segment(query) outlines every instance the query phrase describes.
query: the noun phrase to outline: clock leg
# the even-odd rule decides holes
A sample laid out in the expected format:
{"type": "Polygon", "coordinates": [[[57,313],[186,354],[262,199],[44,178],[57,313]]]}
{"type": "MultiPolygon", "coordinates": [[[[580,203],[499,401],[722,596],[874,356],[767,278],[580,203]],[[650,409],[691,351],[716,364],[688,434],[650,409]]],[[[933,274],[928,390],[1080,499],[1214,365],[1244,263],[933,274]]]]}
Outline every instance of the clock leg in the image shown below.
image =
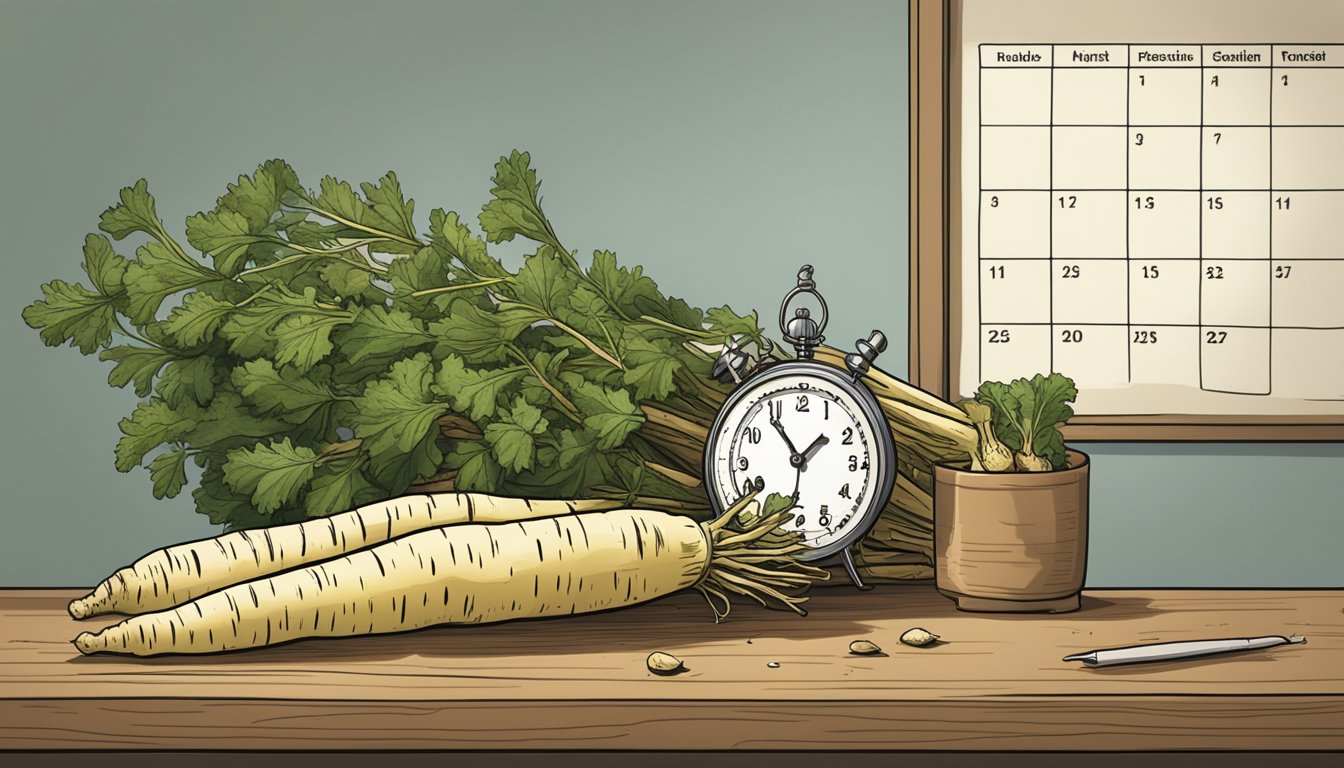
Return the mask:
{"type": "Polygon", "coordinates": [[[873,586],[865,584],[860,577],[854,564],[851,553],[849,549],[842,550],[842,561],[851,579],[860,591],[867,591],[873,589],[873,586]]]}

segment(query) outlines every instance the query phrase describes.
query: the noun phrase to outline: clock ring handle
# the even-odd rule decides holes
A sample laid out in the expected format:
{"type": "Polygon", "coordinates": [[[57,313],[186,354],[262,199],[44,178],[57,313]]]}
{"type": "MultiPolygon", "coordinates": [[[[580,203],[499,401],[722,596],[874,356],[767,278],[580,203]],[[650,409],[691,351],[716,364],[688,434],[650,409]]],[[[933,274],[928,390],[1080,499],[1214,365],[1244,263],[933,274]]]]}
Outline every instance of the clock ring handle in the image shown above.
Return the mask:
{"type": "Polygon", "coordinates": [[[784,340],[793,345],[799,359],[809,359],[813,357],[813,349],[825,340],[823,332],[827,324],[829,314],[825,300],[817,290],[812,265],[804,265],[798,273],[796,286],[786,295],[780,306],[779,324],[784,340]],[[820,304],[820,319],[813,319],[807,307],[796,307],[793,317],[789,318],[788,309],[792,300],[806,294],[812,295],[820,304]]]}

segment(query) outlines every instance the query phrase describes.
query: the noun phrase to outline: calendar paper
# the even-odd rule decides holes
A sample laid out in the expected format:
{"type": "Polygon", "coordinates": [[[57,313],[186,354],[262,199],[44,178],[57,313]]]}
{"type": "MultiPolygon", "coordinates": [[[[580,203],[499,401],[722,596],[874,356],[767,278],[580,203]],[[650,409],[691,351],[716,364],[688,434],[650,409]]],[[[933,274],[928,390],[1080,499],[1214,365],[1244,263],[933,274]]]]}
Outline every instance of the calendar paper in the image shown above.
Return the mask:
{"type": "Polygon", "coordinates": [[[953,359],[953,386],[965,397],[982,382],[1056,371],[1076,379],[1079,415],[1344,415],[1344,11],[1328,2],[1004,2],[965,0],[961,19],[961,255],[953,266],[953,311],[960,321],[953,359]]]}

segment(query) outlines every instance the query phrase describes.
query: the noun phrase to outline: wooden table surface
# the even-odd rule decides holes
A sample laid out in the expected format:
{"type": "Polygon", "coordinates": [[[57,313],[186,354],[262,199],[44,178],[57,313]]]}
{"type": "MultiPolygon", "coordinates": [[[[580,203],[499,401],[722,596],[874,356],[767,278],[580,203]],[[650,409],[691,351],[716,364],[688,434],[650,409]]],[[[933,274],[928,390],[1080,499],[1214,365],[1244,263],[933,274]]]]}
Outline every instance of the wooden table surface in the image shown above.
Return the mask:
{"type": "Polygon", "coordinates": [[[1129,590],[1087,592],[1080,612],[1062,615],[961,614],[928,584],[880,586],[866,594],[838,586],[817,590],[807,619],[743,604],[717,626],[701,598],[692,592],[635,608],[592,616],[477,627],[438,628],[392,636],[304,641],[282,647],[204,657],[81,657],[68,642],[80,631],[116,622],[116,617],[75,622],[63,610],[74,590],[0,590],[0,749],[225,750],[354,749],[980,750],[1344,750],[1344,591],[1129,590]],[[1309,643],[1206,659],[1101,669],[1061,661],[1069,653],[1134,643],[1297,633],[1308,635],[1309,643]],[[672,678],[650,675],[644,661],[656,649],[684,658],[688,671],[672,678]],[[901,646],[897,636],[916,625],[941,635],[946,641],[923,649],[901,646]],[[849,656],[847,646],[854,639],[872,639],[887,653],[878,657],[849,656]]]}

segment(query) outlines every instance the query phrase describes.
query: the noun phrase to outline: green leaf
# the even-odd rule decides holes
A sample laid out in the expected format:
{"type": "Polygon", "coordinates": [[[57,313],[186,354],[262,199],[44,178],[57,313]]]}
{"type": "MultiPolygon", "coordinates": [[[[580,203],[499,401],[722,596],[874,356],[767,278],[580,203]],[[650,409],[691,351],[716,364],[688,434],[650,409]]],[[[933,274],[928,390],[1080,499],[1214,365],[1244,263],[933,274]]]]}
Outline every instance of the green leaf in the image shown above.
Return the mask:
{"type": "Polygon", "coordinates": [[[348,510],[368,500],[375,490],[360,470],[365,461],[361,458],[344,460],[318,467],[312,480],[310,488],[303,501],[305,511],[309,517],[321,517],[348,510]]]}
{"type": "Polygon", "coordinates": [[[368,233],[347,226],[343,224],[325,224],[312,220],[306,219],[292,223],[286,230],[287,239],[294,244],[316,249],[330,248],[338,239],[347,238],[367,239],[368,233]]]}
{"type": "Polygon", "coordinates": [[[193,432],[197,426],[196,419],[173,409],[161,398],[153,398],[138,405],[130,417],[121,419],[118,425],[123,435],[118,442],[115,450],[117,471],[128,472],[140,464],[146,455],[159,445],[180,440],[193,432]]]}
{"type": "Polygon", "coordinates": [[[287,194],[301,189],[297,176],[289,165],[282,160],[274,159],[262,163],[252,177],[240,175],[236,183],[228,185],[226,194],[218,200],[219,208],[234,211],[246,219],[249,231],[260,232],[280,209],[282,200],[287,194]]]}
{"type": "Polygon", "coordinates": [[[502,485],[503,469],[493,457],[490,444],[480,441],[464,441],[456,444],[453,451],[445,457],[446,466],[457,471],[455,486],[465,491],[471,491],[489,493],[497,491],[502,485]]]}
{"type": "Polygon", "coordinates": [[[115,361],[116,364],[108,376],[108,384],[117,388],[125,387],[129,383],[134,382],[134,391],[138,397],[147,397],[152,390],[153,380],[163,366],[175,359],[175,355],[160,348],[131,345],[120,345],[103,351],[99,356],[100,361],[115,361]]]}
{"type": "Polygon", "coordinates": [[[40,332],[40,337],[47,346],[58,346],[68,341],[83,354],[87,355],[110,343],[116,320],[114,299],[89,290],[81,285],[54,280],[42,285],[43,299],[30,304],[22,312],[23,322],[40,332]]]}
{"type": "Polygon", "coordinates": [[[648,469],[638,455],[628,449],[617,452],[610,452],[613,471],[612,485],[622,489],[634,496],[645,496],[703,502],[704,498],[702,490],[693,491],[666,478],[659,473],[648,469]]]}
{"type": "Polygon", "coordinates": [[[183,450],[174,450],[159,455],[150,464],[149,469],[153,487],[153,495],[155,499],[175,498],[186,484],[185,464],[187,457],[187,452],[183,450]]]}
{"type": "Polygon", "coordinates": [[[502,157],[496,165],[495,187],[490,191],[494,199],[485,205],[478,218],[491,243],[510,242],[517,234],[560,249],[540,208],[539,191],[540,184],[530,164],[530,154],[514,150],[509,157],[502,157]]]}
{"type": "Polygon", "coordinates": [[[437,430],[428,433],[407,452],[401,453],[393,451],[370,455],[370,475],[379,486],[386,491],[385,498],[401,494],[413,483],[431,477],[437,473],[444,457],[438,445],[437,430]]]}
{"type": "Polygon", "coordinates": [[[1053,468],[1060,469],[1067,467],[1067,451],[1062,433],[1053,425],[1038,430],[1034,438],[1033,451],[1036,455],[1048,460],[1053,468]]]}
{"type": "Polygon", "coordinates": [[[1014,451],[1020,450],[1024,441],[1023,429],[1020,423],[1019,403],[1016,397],[1005,384],[993,381],[986,381],[981,384],[975,395],[976,400],[990,407],[992,429],[998,439],[1005,445],[1014,451]]]}
{"type": "Polygon", "coordinates": [[[241,357],[248,358],[255,357],[271,349],[277,340],[273,330],[285,318],[302,315],[311,315],[319,318],[328,317],[349,320],[351,316],[350,312],[318,306],[315,287],[305,287],[301,293],[280,287],[265,293],[260,293],[248,304],[236,308],[221,328],[221,332],[230,342],[230,350],[241,357]]]}
{"type": "MultiPolygon", "coordinates": [[[[541,349],[530,353],[531,368],[535,369],[549,382],[553,384],[567,366],[570,349],[562,349],[556,352],[541,349]]],[[[563,407],[537,376],[529,369],[523,379],[520,391],[526,401],[539,407],[563,407]]]]}
{"type": "Polygon", "coordinates": [[[125,279],[126,290],[130,301],[127,314],[136,325],[143,325],[153,321],[160,306],[167,297],[185,290],[223,279],[222,275],[160,243],[151,241],[137,249],[137,259],[129,264],[125,279]]]}
{"type": "Polygon", "coordinates": [[[390,173],[383,177],[380,186],[362,185],[366,195],[373,190],[377,198],[366,204],[348,183],[329,176],[322,179],[318,196],[310,200],[311,206],[315,211],[339,223],[361,229],[373,236],[388,239],[392,252],[406,252],[405,247],[411,243],[415,249],[419,247],[413,226],[409,224],[413,210],[413,203],[402,203],[399,185],[394,174],[390,173]]]}
{"type": "Polygon", "coordinates": [[[83,248],[84,258],[83,267],[95,289],[104,296],[114,297],[124,293],[125,289],[124,280],[129,261],[115,252],[109,240],[102,235],[88,234],[83,248]]]}
{"type": "Polygon", "coordinates": [[[353,363],[358,363],[366,359],[390,360],[398,359],[436,340],[435,336],[426,330],[424,323],[403,310],[372,305],[361,308],[352,323],[338,334],[337,339],[341,352],[353,363]]]}
{"type": "Polygon", "coordinates": [[[398,300],[409,300],[411,294],[418,291],[448,286],[453,282],[447,258],[439,250],[432,247],[422,248],[410,255],[393,258],[388,265],[388,281],[392,283],[398,300]]]}
{"type": "Polygon", "coordinates": [[[198,410],[183,406],[180,410],[191,413],[196,425],[189,435],[189,443],[194,448],[214,448],[219,450],[251,444],[293,430],[290,426],[277,418],[258,415],[244,403],[241,395],[232,389],[230,382],[221,382],[216,388],[215,396],[204,410],[198,410]]]}
{"type": "Polygon", "coordinates": [[[338,296],[353,297],[381,302],[388,295],[373,285],[371,275],[368,271],[343,260],[330,260],[318,269],[318,273],[327,286],[338,296]]]}
{"type": "Polygon", "coordinates": [[[707,310],[705,316],[709,331],[721,337],[724,342],[735,336],[741,336],[757,342],[761,340],[763,332],[759,325],[759,319],[755,310],[745,317],[737,314],[727,305],[707,310]]]}
{"type": "Polygon", "coordinates": [[[605,484],[613,471],[609,459],[609,452],[600,448],[598,437],[588,430],[564,430],[537,438],[540,444],[537,461],[544,466],[526,477],[527,487],[538,489],[549,495],[562,498],[582,496],[594,487],[605,484]]]}
{"type": "Polygon", "coordinates": [[[595,251],[588,272],[589,278],[606,300],[619,311],[631,319],[646,313],[648,308],[660,305],[664,300],[655,282],[644,275],[642,267],[636,266],[633,270],[618,266],[615,254],[609,251],[595,251]]]}
{"type": "Polygon", "coordinates": [[[558,318],[568,325],[608,349],[614,346],[614,340],[620,337],[622,322],[613,312],[607,302],[597,291],[585,284],[581,283],[573,286],[566,298],[567,307],[558,318]]]}
{"type": "Polygon", "coordinates": [[[675,388],[674,376],[684,365],[671,348],[671,342],[663,339],[649,340],[628,327],[624,337],[625,351],[623,358],[626,368],[623,377],[625,383],[635,388],[636,398],[640,400],[652,399],[657,400],[665,399],[675,388]]]}
{"type": "Polygon", "coordinates": [[[425,436],[437,433],[437,421],[448,409],[448,404],[434,400],[430,387],[433,376],[432,364],[428,355],[422,353],[393,365],[386,377],[369,383],[361,396],[355,398],[355,412],[352,418],[355,434],[365,440],[365,447],[376,460],[379,455],[391,453],[408,454],[425,436]]]}
{"type": "Polygon", "coordinates": [[[275,361],[281,364],[291,364],[302,372],[307,371],[332,352],[335,348],[330,338],[334,326],[349,322],[351,316],[347,313],[319,315],[306,313],[287,316],[276,325],[273,331],[275,342],[275,361]]]}
{"type": "Polygon", "coordinates": [[[274,414],[293,424],[304,424],[325,409],[329,409],[340,400],[338,396],[328,387],[289,368],[278,371],[271,361],[263,359],[248,361],[233,371],[232,380],[235,387],[262,412],[274,414]]]}
{"type": "Polygon", "coordinates": [[[1009,391],[1017,398],[1024,434],[1030,434],[1029,446],[1032,453],[1047,459],[1054,465],[1063,465],[1065,458],[1062,436],[1058,437],[1057,425],[1064,423],[1074,414],[1068,403],[1077,398],[1077,390],[1072,379],[1053,372],[1049,377],[1037,373],[1032,379],[1017,379],[1009,384],[1009,391]],[[1050,455],[1041,451],[1043,447],[1050,451],[1050,455]]]}
{"type": "Polygon", "coordinates": [[[132,233],[141,232],[157,237],[162,230],[162,225],[156,213],[154,198],[148,193],[147,180],[142,178],[132,186],[123,188],[120,192],[120,202],[107,209],[101,216],[100,228],[119,241],[132,233]]]}
{"type": "Polygon", "coordinates": [[[163,321],[162,328],[182,346],[189,347],[212,340],[220,326],[235,308],[233,304],[199,291],[186,294],[181,304],[171,310],[167,318],[163,321]]]}
{"type": "Polygon", "coordinates": [[[631,399],[628,391],[620,389],[611,389],[585,381],[578,374],[563,374],[562,379],[571,390],[571,399],[582,415],[584,425],[594,435],[601,450],[609,450],[619,447],[630,433],[638,429],[645,419],[643,412],[631,399]]]}
{"type": "Polygon", "coordinates": [[[490,444],[494,455],[504,468],[516,471],[528,469],[532,466],[535,455],[535,436],[544,433],[549,425],[548,421],[543,417],[540,409],[528,403],[520,397],[515,400],[511,409],[498,421],[487,425],[484,431],[485,440],[490,444]]]}
{"type": "Polygon", "coordinates": [[[250,247],[265,242],[266,238],[254,233],[247,218],[237,212],[224,207],[208,213],[202,212],[187,219],[186,230],[188,242],[203,253],[212,256],[215,269],[224,275],[233,276],[246,264],[250,247]]]}
{"type": "Polygon", "coordinates": [[[528,370],[522,366],[517,366],[489,369],[478,369],[468,368],[462,359],[455,355],[449,355],[443,361],[435,377],[434,389],[440,396],[451,399],[454,410],[477,422],[496,414],[498,397],[526,374],[528,370]]]}
{"type": "Polygon", "coordinates": [[[489,256],[485,242],[471,233],[467,225],[461,222],[456,212],[445,213],[441,208],[431,211],[430,222],[431,245],[437,250],[443,253],[449,260],[455,260],[464,266],[478,279],[501,278],[510,276],[510,272],[501,265],[499,261],[489,256]]]}
{"type": "Polygon", "coordinates": [[[473,363],[499,362],[505,359],[508,344],[514,341],[522,331],[535,321],[535,314],[525,310],[504,308],[491,311],[484,310],[467,300],[459,299],[452,303],[444,320],[429,324],[429,331],[447,351],[459,354],[467,361],[473,363]]]}
{"type": "Polygon", "coordinates": [[[761,506],[760,517],[765,518],[777,513],[797,506],[796,500],[791,496],[787,496],[776,493],[771,493],[766,496],[761,506]]]}
{"type": "Polygon", "coordinates": [[[395,173],[390,171],[382,177],[376,186],[365,181],[360,186],[371,206],[371,216],[385,225],[386,231],[392,232],[405,239],[413,241],[416,239],[416,229],[413,221],[414,201],[405,199],[395,173]]]}
{"type": "Polygon", "coordinates": [[[258,514],[247,495],[239,495],[224,482],[223,472],[217,467],[224,462],[221,456],[203,474],[198,487],[192,493],[197,513],[207,516],[213,524],[226,525],[228,530],[238,530],[244,528],[261,526],[274,522],[269,517],[258,514]]]}
{"type": "Polygon", "coordinates": [[[229,452],[227,461],[223,465],[224,479],[235,491],[248,494],[259,513],[270,514],[296,497],[300,490],[310,482],[316,469],[317,453],[306,447],[292,445],[289,438],[259,446],[252,449],[238,449],[229,452]]]}
{"type": "Polygon", "coordinates": [[[156,389],[158,394],[173,408],[177,408],[186,403],[193,403],[206,407],[215,396],[215,359],[209,356],[202,355],[197,357],[171,361],[161,372],[156,389]]]}
{"type": "Polygon", "coordinates": [[[523,266],[518,273],[509,283],[509,288],[515,300],[540,310],[548,318],[560,318],[562,308],[567,307],[567,297],[574,288],[575,280],[570,272],[551,248],[543,248],[536,253],[526,257],[523,266]]]}

